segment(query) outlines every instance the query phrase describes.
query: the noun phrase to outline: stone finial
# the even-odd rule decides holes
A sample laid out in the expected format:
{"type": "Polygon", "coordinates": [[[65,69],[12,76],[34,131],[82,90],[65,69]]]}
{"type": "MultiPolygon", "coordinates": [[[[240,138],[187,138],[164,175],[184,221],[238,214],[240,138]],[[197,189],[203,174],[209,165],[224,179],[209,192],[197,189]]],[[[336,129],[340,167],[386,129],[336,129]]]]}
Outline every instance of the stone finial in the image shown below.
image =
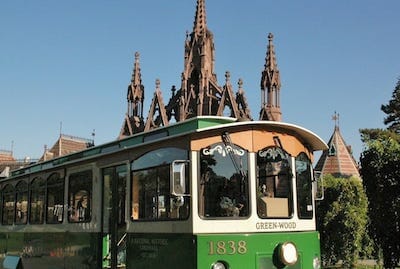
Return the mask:
{"type": "Polygon", "coordinates": [[[243,80],[240,78],[239,77],[238,84],[239,91],[243,90],[243,80]]]}
{"type": "Polygon", "coordinates": [[[230,72],[228,71],[225,72],[226,83],[229,83],[230,79],[230,72]]]}
{"type": "Polygon", "coordinates": [[[157,91],[158,90],[160,89],[160,79],[156,79],[155,83],[157,91]]]}
{"type": "Polygon", "coordinates": [[[272,33],[269,33],[268,38],[269,42],[272,42],[273,41],[273,37],[274,37],[272,33]]]}

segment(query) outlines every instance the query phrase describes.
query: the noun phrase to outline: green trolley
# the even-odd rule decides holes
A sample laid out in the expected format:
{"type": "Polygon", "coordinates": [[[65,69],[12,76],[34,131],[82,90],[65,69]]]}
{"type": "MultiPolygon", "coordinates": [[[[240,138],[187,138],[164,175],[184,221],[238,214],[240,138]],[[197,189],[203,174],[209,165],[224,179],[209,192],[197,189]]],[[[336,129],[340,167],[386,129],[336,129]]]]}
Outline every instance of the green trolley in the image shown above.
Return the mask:
{"type": "Polygon", "coordinates": [[[144,269],[187,268],[218,269],[253,268],[257,269],[286,268],[320,268],[319,236],[315,222],[315,182],[312,164],[314,151],[323,150],[328,147],[317,135],[301,127],[281,122],[261,121],[239,122],[232,118],[208,116],[195,118],[92,148],[59,158],[35,164],[12,172],[11,176],[0,181],[0,265],[8,264],[12,259],[19,268],[125,268],[144,269]]]}

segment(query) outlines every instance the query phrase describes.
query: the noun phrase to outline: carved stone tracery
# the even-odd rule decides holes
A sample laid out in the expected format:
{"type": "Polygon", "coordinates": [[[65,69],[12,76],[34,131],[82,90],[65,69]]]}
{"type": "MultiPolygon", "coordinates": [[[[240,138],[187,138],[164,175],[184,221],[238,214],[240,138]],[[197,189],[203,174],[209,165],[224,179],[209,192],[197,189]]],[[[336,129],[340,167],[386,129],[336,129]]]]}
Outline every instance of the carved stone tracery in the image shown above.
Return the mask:
{"type": "MultiPolygon", "coordinates": [[[[184,69],[181,75],[181,84],[179,90],[172,86],[171,97],[166,105],[164,105],[160,88],[160,81],[156,81],[156,89],[146,121],[144,121],[143,114],[144,88],[142,84],[139,63],[139,54],[135,53],[135,60],[131,83],[128,88],[127,98],[128,102],[128,110],[119,137],[122,138],[139,132],[146,131],[162,126],[167,126],[172,118],[176,123],[193,117],[210,115],[217,116],[228,116],[243,120],[252,120],[241,78],[238,83],[238,92],[234,93],[230,80],[230,72],[225,73],[225,86],[219,86],[215,72],[215,49],[213,35],[207,26],[206,17],[205,0],[197,0],[196,12],[192,33],[187,32],[184,47],[184,69]]],[[[281,114],[279,101],[280,87],[280,80],[276,62],[274,48],[272,42],[273,37],[270,33],[265,66],[261,79],[262,103],[262,108],[260,112],[260,120],[270,120],[281,121],[281,114]]]]}

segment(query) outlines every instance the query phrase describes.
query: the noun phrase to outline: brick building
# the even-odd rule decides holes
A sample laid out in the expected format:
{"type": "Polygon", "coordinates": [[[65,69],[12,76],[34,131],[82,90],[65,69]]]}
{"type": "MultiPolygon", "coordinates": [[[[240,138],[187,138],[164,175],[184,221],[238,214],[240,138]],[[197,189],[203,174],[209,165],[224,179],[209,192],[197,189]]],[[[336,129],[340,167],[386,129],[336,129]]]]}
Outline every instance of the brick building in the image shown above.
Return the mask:
{"type": "Polygon", "coordinates": [[[336,177],[345,177],[345,178],[353,176],[356,177],[361,178],[359,172],[359,167],[357,163],[352,154],[351,146],[347,145],[340,131],[338,124],[339,115],[335,113],[334,120],[335,118],[335,127],[332,135],[329,140],[328,145],[328,150],[323,151],[323,152],[315,167],[315,171],[319,171],[323,174],[330,174],[336,177]]]}
{"type": "Polygon", "coordinates": [[[86,149],[94,145],[94,141],[90,139],[87,139],[69,135],[61,134],[57,140],[51,148],[46,147],[43,154],[40,159],[31,159],[27,157],[24,159],[15,159],[12,151],[4,150],[0,150],[0,178],[4,178],[9,175],[10,171],[24,167],[29,165],[38,161],[44,161],[76,152],[86,149]]]}
{"type": "Polygon", "coordinates": [[[89,139],[68,135],[60,134],[60,136],[53,146],[49,149],[45,148],[44,154],[42,156],[39,161],[44,161],[76,152],[86,149],[94,145],[94,141],[89,139]]]}
{"type": "Polygon", "coordinates": [[[18,160],[13,157],[13,153],[12,151],[4,150],[0,150],[0,179],[8,176],[10,171],[26,166],[32,163],[32,159],[26,158],[22,160],[18,160]]]}

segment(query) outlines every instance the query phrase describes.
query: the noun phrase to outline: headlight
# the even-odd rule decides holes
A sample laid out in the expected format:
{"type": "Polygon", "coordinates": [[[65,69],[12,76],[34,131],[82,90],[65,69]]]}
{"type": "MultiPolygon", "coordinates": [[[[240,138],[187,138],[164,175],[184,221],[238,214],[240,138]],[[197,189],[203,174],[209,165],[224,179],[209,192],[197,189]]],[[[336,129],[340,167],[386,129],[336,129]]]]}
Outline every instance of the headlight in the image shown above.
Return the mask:
{"type": "Polygon", "coordinates": [[[280,250],[279,254],[281,262],[285,265],[293,265],[297,262],[298,258],[298,254],[296,246],[293,243],[289,242],[285,242],[280,246],[280,250]]]}
{"type": "Polygon", "coordinates": [[[228,269],[227,265],[223,262],[219,261],[215,262],[212,266],[211,269],[228,269]]]}
{"type": "Polygon", "coordinates": [[[319,269],[321,268],[320,261],[319,257],[314,257],[313,262],[313,269],[319,269]]]}

